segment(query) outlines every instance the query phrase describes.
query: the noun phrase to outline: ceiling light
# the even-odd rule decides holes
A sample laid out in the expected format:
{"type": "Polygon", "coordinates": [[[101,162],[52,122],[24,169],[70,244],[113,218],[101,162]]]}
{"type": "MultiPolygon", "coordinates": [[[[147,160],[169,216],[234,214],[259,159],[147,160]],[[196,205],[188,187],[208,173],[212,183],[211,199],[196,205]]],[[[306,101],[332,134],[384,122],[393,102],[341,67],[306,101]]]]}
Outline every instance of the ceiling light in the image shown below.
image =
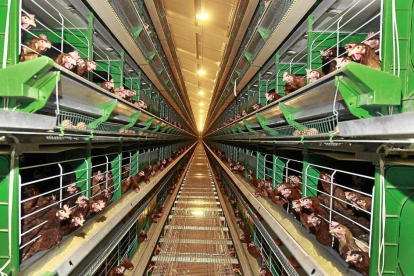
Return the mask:
{"type": "Polygon", "coordinates": [[[131,73],[135,71],[133,69],[129,69],[129,70],[127,71],[131,73]]]}
{"type": "Polygon", "coordinates": [[[200,14],[198,14],[197,13],[196,18],[200,20],[205,20],[209,18],[209,15],[204,13],[200,14]]]}
{"type": "Polygon", "coordinates": [[[204,105],[203,102],[200,102],[199,105],[202,106],[204,105]]]}
{"type": "Polygon", "coordinates": [[[205,73],[206,72],[202,69],[197,72],[199,75],[204,75],[205,73]]]}
{"type": "Polygon", "coordinates": [[[287,54],[291,55],[296,54],[296,51],[290,50],[286,52],[288,53],[287,54]]]}
{"type": "Polygon", "coordinates": [[[105,49],[106,51],[111,52],[114,50],[112,47],[109,47],[105,49]]]}
{"type": "Polygon", "coordinates": [[[205,93],[203,91],[199,91],[198,93],[199,95],[203,95],[205,93]]]}

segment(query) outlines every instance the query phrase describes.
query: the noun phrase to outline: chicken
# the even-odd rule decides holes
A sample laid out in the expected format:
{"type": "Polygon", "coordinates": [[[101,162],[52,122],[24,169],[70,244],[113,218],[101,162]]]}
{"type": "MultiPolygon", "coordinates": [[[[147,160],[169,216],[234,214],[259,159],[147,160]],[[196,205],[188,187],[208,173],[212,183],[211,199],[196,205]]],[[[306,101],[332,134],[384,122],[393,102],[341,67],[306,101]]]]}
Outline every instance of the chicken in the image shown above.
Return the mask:
{"type": "Polygon", "coordinates": [[[85,77],[87,73],[92,71],[96,69],[97,64],[93,61],[89,60],[85,61],[82,57],[79,57],[76,61],[76,65],[73,69],[74,72],[78,75],[82,77],[85,77]]]}
{"type": "Polygon", "coordinates": [[[140,187],[138,182],[137,182],[135,178],[131,177],[130,177],[131,179],[130,180],[132,189],[137,193],[140,191],[140,187]]]}
{"type": "Polygon", "coordinates": [[[353,48],[348,49],[348,56],[352,57],[353,61],[358,61],[362,64],[370,67],[376,69],[381,70],[381,62],[377,54],[376,54],[374,49],[373,49],[369,46],[368,45],[359,43],[360,44],[355,44],[353,48]]]}
{"type": "Polygon", "coordinates": [[[332,237],[329,231],[329,224],[325,220],[320,218],[316,214],[312,213],[312,214],[308,216],[308,222],[312,224],[314,226],[315,230],[315,235],[318,242],[324,245],[331,246],[332,244],[332,237]]]}
{"type": "Polygon", "coordinates": [[[283,196],[289,201],[292,202],[294,200],[299,200],[302,196],[298,189],[292,187],[292,188],[287,187],[287,188],[284,189],[280,191],[283,196]]]}
{"type": "Polygon", "coordinates": [[[137,183],[139,184],[142,180],[142,179],[145,174],[145,172],[143,171],[139,171],[134,178],[136,182],[137,183]]]}
{"type": "Polygon", "coordinates": [[[140,234],[138,236],[138,244],[144,243],[143,242],[148,240],[147,233],[145,230],[141,230],[140,234]]]}
{"type": "Polygon", "coordinates": [[[307,75],[307,79],[311,80],[310,81],[310,83],[314,83],[315,82],[324,76],[326,75],[322,72],[323,71],[312,69],[306,69],[307,75]]]}
{"type": "Polygon", "coordinates": [[[35,16],[35,14],[31,14],[23,13],[21,15],[21,28],[26,30],[30,30],[32,26],[35,27],[36,27],[35,16]]]}
{"type": "Polygon", "coordinates": [[[131,185],[131,179],[133,179],[131,175],[130,177],[126,178],[127,179],[122,180],[121,187],[121,193],[123,194],[128,190],[131,185]]]}
{"type": "Polygon", "coordinates": [[[83,215],[82,210],[78,209],[77,209],[71,212],[71,214],[70,223],[62,227],[62,235],[66,235],[70,233],[76,229],[83,226],[84,222],[85,222],[85,218],[83,215]]]}
{"type": "Polygon", "coordinates": [[[76,186],[76,183],[73,183],[68,186],[67,186],[66,190],[64,194],[64,199],[63,204],[67,204],[70,208],[71,207],[75,206],[76,202],[76,196],[80,195],[81,191],[81,188],[76,186]]]}
{"type": "Polygon", "coordinates": [[[37,186],[33,185],[27,185],[29,186],[24,186],[23,191],[23,193],[25,197],[25,199],[31,199],[26,201],[25,201],[22,203],[23,207],[23,213],[26,214],[37,204],[38,198],[39,197],[35,197],[40,194],[39,188],[37,186]]]}
{"type": "Polygon", "coordinates": [[[130,270],[131,272],[134,268],[133,264],[126,258],[122,261],[122,262],[120,266],[116,266],[114,267],[110,270],[108,275],[111,276],[123,276],[125,271],[126,270],[130,270]]]}
{"type": "Polygon", "coordinates": [[[303,181],[301,176],[292,175],[290,176],[286,180],[287,183],[292,184],[298,189],[301,191],[302,191],[302,181],[303,181]]]}
{"type": "Polygon", "coordinates": [[[351,62],[352,62],[352,58],[348,57],[342,57],[338,58],[335,58],[336,65],[336,69],[339,69],[343,67],[351,62]]]}
{"type": "Polygon", "coordinates": [[[271,276],[273,275],[268,268],[264,267],[263,268],[259,267],[258,270],[259,276],[271,276]]]}
{"type": "Polygon", "coordinates": [[[284,87],[284,90],[286,94],[287,95],[305,86],[306,84],[306,76],[302,76],[298,75],[290,74],[286,72],[285,72],[283,76],[283,81],[287,82],[286,83],[284,87]]]}
{"type": "Polygon", "coordinates": [[[106,205],[104,201],[102,200],[96,200],[90,199],[89,202],[89,211],[86,217],[94,213],[97,213],[101,211],[105,208],[106,205]]]}
{"type": "Polygon", "coordinates": [[[19,59],[20,62],[22,62],[34,59],[43,54],[49,49],[50,49],[52,45],[50,41],[48,41],[47,36],[43,34],[39,34],[39,38],[34,38],[32,39],[28,42],[26,44],[27,47],[22,47],[21,52],[19,59]]]}
{"type": "MultiPolygon", "coordinates": [[[[345,193],[342,188],[337,186],[334,181],[329,174],[323,172],[318,176],[321,180],[322,187],[326,194],[331,194],[331,180],[332,182],[332,196],[333,194],[332,201],[332,205],[333,209],[343,214],[351,215],[351,210],[348,209],[348,205],[345,202],[346,198],[345,193]]],[[[329,202],[327,206],[331,205],[329,204],[329,202]]]]}
{"type": "Polygon", "coordinates": [[[101,88],[102,88],[107,91],[111,92],[113,90],[114,86],[114,80],[112,79],[108,80],[110,81],[105,81],[101,84],[101,88]]]}
{"type": "Polygon", "coordinates": [[[275,92],[267,92],[266,94],[265,92],[266,101],[269,102],[273,102],[282,98],[283,97],[275,92]]]}
{"type": "Polygon", "coordinates": [[[331,225],[330,233],[336,238],[339,240],[339,253],[341,257],[345,260],[346,260],[348,251],[364,251],[367,249],[365,248],[359,248],[356,243],[350,230],[346,227],[345,226],[333,221],[331,225]]]}
{"type": "Polygon", "coordinates": [[[370,258],[368,254],[368,253],[361,251],[348,251],[347,254],[345,261],[347,262],[351,262],[356,268],[359,272],[361,272],[364,276],[368,276],[369,275],[370,265],[370,258]]]}
{"type": "Polygon", "coordinates": [[[293,266],[292,267],[296,268],[300,268],[300,265],[298,261],[292,256],[291,255],[288,259],[289,263],[293,266]]]}
{"type": "Polygon", "coordinates": [[[93,196],[97,194],[101,189],[100,184],[101,186],[103,179],[104,181],[105,176],[99,169],[97,172],[93,172],[92,175],[92,176],[91,195],[93,196]]]}
{"type": "Polygon", "coordinates": [[[315,233],[315,228],[311,222],[309,220],[309,216],[308,214],[309,212],[301,206],[300,200],[293,200],[292,203],[292,208],[298,215],[303,227],[304,227],[309,231],[312,233],[315,233]]]}
{"type": "Polygon", "coordinates": [[[89,206],[89,201],[88,197],[84,196],[81,196],[77,199],[76,204],[78,204],[78,209],[81,213],[85,219],[89,213],[90,205],[89,206]]]}
{"type": "Polygon", "coordinates": [[[263,106],[260,104],[254,104],[253,107],[254,110],[258,110],[262,108],[263,106]]]}
{"type": "Polygon", "coordinates": [[[75,52],[66,53],[62,53],[57,56],[55,60],[55,63],[69,70],[71,70],[77,64],[76,62],[78,55],[77,51],[73,51],[75,52]]]}
{"type": "Polygon", "coordinates": [[[247,234],[240,234],[239,238],[242,243],[246,243],[249,244],[253,241],[253,237],[251,235],[247,234]]]}
{"type": "Polygon", "coordinates": [[[345,48],[341,47],[339,49],[339,54],[336,47],[334,48],[326,48],[320,51],[320,52],[322,59],[322,65],[323,63],[322,71],[325,75],[330,73],[336,70],[337,62],[337,57],[340,56],[345,53],[345,48]]]}
{"type": "Polygon", "coordinates": [[[374,32],[370,32],[366,37],[364,42],[363,43],[369,46],[374,50],[376,51],[379,50],[380,44],[379,42],[380,38],[378,34],[376,36],[374,32]]]}
{"type": "Polygon", "coordinates": [[[257,259],[262,260],[263,258],[261,254],[261,250],[255,245],[253,241],[247,244],[247,249],[250,255],[257,259]]]}
{"type": "Polygon", "coordinates": [[[22,240],[22,244],[25,244],[35,237],[39,237],[33,242],[24,247],[21,252],[22,256],[22,263],[38,252],[44,250],[49,249],[60,242],[62,238],[61,221],[68,219],[70,216],[70,208],[66,205],[59,210],[55,204],[55,208],[50,208],[47,214],[47,223],[41,226],[30,232],[30,235],[23,236],[22,240]]]}

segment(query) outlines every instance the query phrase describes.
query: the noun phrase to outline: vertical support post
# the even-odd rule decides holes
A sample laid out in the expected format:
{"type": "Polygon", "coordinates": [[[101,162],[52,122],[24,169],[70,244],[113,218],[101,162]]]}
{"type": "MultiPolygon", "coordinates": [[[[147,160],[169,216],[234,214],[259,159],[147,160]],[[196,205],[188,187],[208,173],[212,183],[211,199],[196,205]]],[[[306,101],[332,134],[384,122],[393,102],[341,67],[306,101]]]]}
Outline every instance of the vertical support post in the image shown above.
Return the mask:
{"type": "Polygon", "coordinates": [[[120,67],[121,71],[120,82],[120,86],[123,86],[124,84],[124,72],[125,56],[125,52],[123,51],[122,50],[120,54],[121,58],[120,67]]]}
{"type": "Polygon", "coordinates": [[[318,179],[314,177],[319,177],[319,171],[312,167],[309,161],[310,161],[310,157],[308,154],[308,148],[307,144],[304,145],[303,154],[304,157],[303,162],[303,170],[302,174],[303,188],[302,194],[304,198],[305,196],[310,197],[317,196],[317,192],[316,190],[318,186],[318,179]]]}
{"type": "MultiPolygon", "coordinates": [[[[87,35],[89,43],[88,52],[88,58],[89,60],[93,60],[94,58],[93,44],[94,38],[94,16],[92,12],[88,12],[88,30],[87,35]]],[[[93,75],[90,71],[88,74],[88,78],[91,82],[92,81],[93,75]]]]}
{"type": "MultiPolygon", "coordinates": [[[[312,43],[314,38],[313,34],[313,30],[314,16],[312,15],[308,17],[308,28],[307,33],[308,37],[307,44],[307,52],[308,50],[307,57],[307,67],[308,69],[312,69],[312,43]]],[[[307,84],[309,84],[311,80],[307,80],[307,84]]]]}
{"type": "Polygon", "coordinates": [[[8,42],[3,45],[5,46],[1,54],[2,68],[19,63],[19,55],[21,39],[20,33],[20,11],[19,0],[0,0],[1,10],[7,15],[1,19],[1,27],[5,27],[0,29],[0,33],[4,33],[4,38],[1,43],[8,42]],[[8,30],[6,30],[7,24],[8,20],[8,30]]]}
{"type": "Polygon", "coordinates": [[[88,140],[87,142],[86,157],[86,165],[87,169],[86,174],[86,185],[84,185],[84,191],[86,191],[86,195],[89,199],[91,196],[92,177],[92,145],[91,140],[88,140]]]}

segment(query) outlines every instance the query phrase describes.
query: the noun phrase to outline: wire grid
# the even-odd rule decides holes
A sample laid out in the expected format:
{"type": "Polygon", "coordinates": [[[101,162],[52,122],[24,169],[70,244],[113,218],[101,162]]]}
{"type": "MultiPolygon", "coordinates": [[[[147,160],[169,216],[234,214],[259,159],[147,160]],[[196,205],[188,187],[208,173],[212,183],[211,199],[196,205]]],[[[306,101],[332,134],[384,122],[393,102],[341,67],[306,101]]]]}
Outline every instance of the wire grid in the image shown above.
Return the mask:
{"type": "MultiPolygon", "coordinates": [[[[306,135],[304,136],[315,137],[324,137],[328,136],[332,133],[336,133],[335,128],[337,126],[338,120],[337,115],[333,115],[328,117],[311,121],[301,123],[301,124],[309,129],[314,128],[318,130],[318,134],[312,135],[306,135]]],[[[293,126],[284,126],[282,127],[274,128],[274,130],[278,131],[278,135],[276,136],[284,136],[288,137],[293,136],[294,131],[298,129],[297,128],[293,126]]]]}
{"type": "MultiPolygon", "coordinates": [[[[232,258],[230,254],[229,241],[231,241],[221,208],[216,197],[215,189],[209,178],[206,161],[197,159],[197,162],[203,162],[204,166],[190,166],[171,213],[168,223],[164,229],[163,242],[162,242],[160,254],[156,256],[155,266],[152,275],[234,275],[232,264],[237,263],[237,259],[232,258]]],[[[196,158],[201,156],[201,148],[199,146],[196,158]]]]}

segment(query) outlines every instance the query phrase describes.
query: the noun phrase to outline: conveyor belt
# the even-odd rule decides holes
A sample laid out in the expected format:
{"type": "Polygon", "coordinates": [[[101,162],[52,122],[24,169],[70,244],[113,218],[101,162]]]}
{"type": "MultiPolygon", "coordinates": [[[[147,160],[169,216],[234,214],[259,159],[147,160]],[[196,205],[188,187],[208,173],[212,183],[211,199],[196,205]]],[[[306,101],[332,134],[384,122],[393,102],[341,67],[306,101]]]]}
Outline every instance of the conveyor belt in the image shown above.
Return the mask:
{"type": "Polygon", "coordinates": [[[229,235],[227,224],[223,214],[216,190],[209,174],[207,163],[207,158],[200,144],[196,150],[194,159],[185,178],[170,214],[167,224],[164,228],[164,235],[160,238],[161,248],[160,253],[151,259],[156,263],[152,275],[236,275],[233,271],[233,265],[238,264],[238,260],[235,256],[230,254],[230,248],[233,244],[229,235]]]}

